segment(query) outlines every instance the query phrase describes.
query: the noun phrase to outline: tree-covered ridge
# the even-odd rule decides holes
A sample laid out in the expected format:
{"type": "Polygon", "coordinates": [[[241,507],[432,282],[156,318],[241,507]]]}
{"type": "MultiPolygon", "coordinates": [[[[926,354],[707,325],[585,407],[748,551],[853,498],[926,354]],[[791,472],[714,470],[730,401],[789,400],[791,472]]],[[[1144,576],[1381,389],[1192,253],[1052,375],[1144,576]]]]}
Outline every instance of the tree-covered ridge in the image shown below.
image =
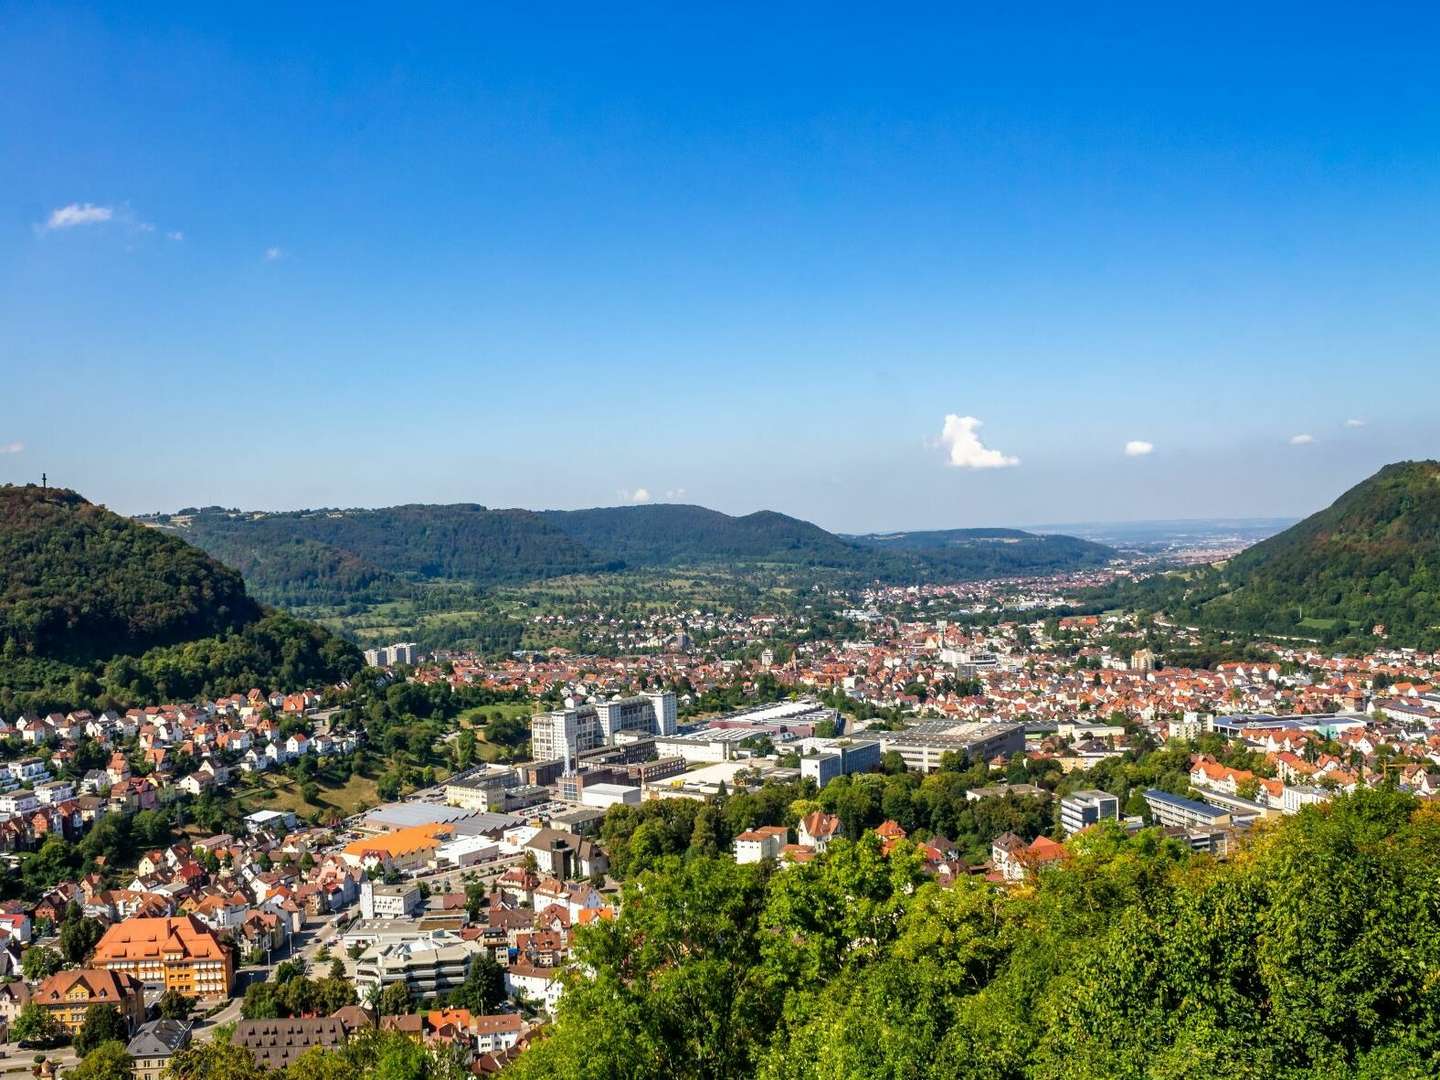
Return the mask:
{"type": "Polygon", "coordinates": [[[7,656],[79,661],[109,657],[120,651],[136,652],[237,629],[261,617],[259,607],[247,596],[241,575],[180,540],[140,526],[66,490],[7,485],[0,488],[0,643],[7,656]]]}
{"type": "Polygon", "coordinates": [[[602,568],[605,561],[528,510],[491,510],[473,503],[448,505],[408,505],[379,509],[329,509],[274,513],[245,513],[214,508],[166,518],[165,526],[230,565],[254,575],[256,585],[268,599],[296,587],[326,594],[362,592],[404,578],[419,581],[446,579],[487,585],[519,582],[602,568]]]}
{"type": "Polygon", "coordinates": [[[1044,537],[1016,530],[982,529],[922,533],[852,536],[836,535],[808,522],[768,510],[735,517],[697,506],[664,504],[569,511],[548,511],[541,515],[584,544],[638,566],[675,566],[727,562],[774,563],[839,571],[857,577],[889,581],[965,580],[994,575],[1036,573],[1104,564],[1114,552],[1105,546],[1069,537],[1044,537]]]}
{"type": "Polygon", "coordinates": [[[1102,599],[1149,611],[1166,611],[1178,621],[1242,630],[1316,637],[1329,641],[1369,636],[1376,625],[1383,625],[1388,638],[1395,644],[1429,648],[1440,645],[1440,461],[1393,463],[1342,495],[1334,504],[1238,555],[1225,566],[1147,581],[1102,599]]]}
{"type": "Polygon", "coordinates": [[[1013,888],[970,877],[946,888],[927,880],[914,847],[903,841],[886,857],[873,833],[854,843],[839,841],[813,862],[776,870],[703,854],[663,858],[627,885],[618,919],[578,933],[577,973],[566,991],[553,1032],[512,1067],[516,1077],[710,1078],[756,1075],[773,1080],[848,1080],[852,1078],[1102,1080],[1245,1078],[1291,1080],[1430,1077],[1440,1070],[1440,908],[1433,895],[1440,876],[1440,810],[1394,790],[1364,790],[1260,828],[1253,842],[1228,862],[1217,862],[1152,829],[1129,838],[1115,825],[1071,838],[1065,863],[1013,888]]]}
{"type": "Polygon", "coordinates": [[[810,523],[769,511],[734,517],[695,505],[651,505],[568,511],[495,510],[469,504],[411,505],[373,510],[313,510],[278,513],[255,513],[209,508],[143,519],[187,539],[243,573],[251,588],[266,601],[291,605],[375,602],[406,594],[411,587],[442,581],[483,589],[578,573],[638,568],[771,566],[853,581],[933,581],[1048,572],[1103,564],[1113,553],[1105,546],[1069,537],[1034,535],[1013,530],[973,530],[968,540],[888,546],[868,538],[843,538],[810,523]]]}
{"type": "Polygon", "coordinates": [[[258,687],[291,689],[327,684],[355,673],[363,665],[357,649],[313,624],[262,607],[248,596],[241,576],[175,536],[136,524],[65,490],[5,486],[0,491],[0,713],[141,704],[216,696],[258,687]]]}

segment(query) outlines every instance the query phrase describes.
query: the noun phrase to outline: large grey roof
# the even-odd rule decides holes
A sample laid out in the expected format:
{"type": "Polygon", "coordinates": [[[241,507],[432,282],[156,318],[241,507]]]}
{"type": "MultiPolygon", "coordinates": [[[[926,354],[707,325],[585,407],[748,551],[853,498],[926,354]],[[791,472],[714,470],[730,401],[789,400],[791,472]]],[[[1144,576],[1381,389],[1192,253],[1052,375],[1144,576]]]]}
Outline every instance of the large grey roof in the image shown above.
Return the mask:
{"type": "Polygon", "coordinates": [[[164,1057],[174,1054],[189,1041],[191,1029],[190,1022],[171,1019],[163,1019],[143,1024],[135,1033],[126,1048],[129,1055],[138,1058],[151,1058],[164,1057]]]}

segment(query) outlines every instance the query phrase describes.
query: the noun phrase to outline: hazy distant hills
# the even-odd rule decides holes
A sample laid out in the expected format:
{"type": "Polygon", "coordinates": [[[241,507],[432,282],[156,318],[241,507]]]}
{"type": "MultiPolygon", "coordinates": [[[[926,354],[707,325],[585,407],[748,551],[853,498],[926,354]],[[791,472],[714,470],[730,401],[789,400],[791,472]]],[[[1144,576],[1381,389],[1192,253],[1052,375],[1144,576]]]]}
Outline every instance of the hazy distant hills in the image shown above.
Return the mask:
{"type": "Polygon", "coordinates": [[[338,678],[359,666],[353,648],[322,630],[283,614],[266,611],[250,596],[240,574],[178,538],[141,526],[67,490],[5,485],[0,492],[0,713],[18,707],[71,706],[108,698],[118,701],[222,692],[338,678]]]}
{"type": "Polygon", "coordinates": [[[484,588],[577,573],[611,572],[631,568],[764,566],[823,574],[848,580],[911,581],[964,580],[995,575],[1041,573],[1104,564],[1114,552],[1106,546],[1063,536],[1043,536],[1012,530],[970,530],[857,537],[840,536],[804,521],[768,510],[737,517],[694,505],[646,505],[570,511],[494,510],[471,504],[261,513],[209,508],[143,520],[187,539],[240,572],[258,595],[278,603],[335,603],[358,598],[373,602],[403,583],[447,580],[484,588]]]}
{"type": "Polygon", "coordinates": [[[1185,575],[1151,579],[1118,600],[1167,613],[1187,623],[1332,639],[1353,635],[1368,635],[1377,624],[1383,624],[1392,643],[1429,647],[1440,645],[1440,461],[1414,461],[1391,464],[1340,496],[1333,504],[1241,553],[1223,566],[1185,575]]]}

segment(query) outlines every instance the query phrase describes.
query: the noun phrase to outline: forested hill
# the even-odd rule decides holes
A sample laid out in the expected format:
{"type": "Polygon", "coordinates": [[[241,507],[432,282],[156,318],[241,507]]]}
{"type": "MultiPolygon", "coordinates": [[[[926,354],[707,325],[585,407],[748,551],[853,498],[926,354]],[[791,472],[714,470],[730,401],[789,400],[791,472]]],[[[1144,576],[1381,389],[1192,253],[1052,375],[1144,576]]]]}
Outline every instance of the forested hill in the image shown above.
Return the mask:
{"type": "Polygon", "coordinates": [[[177,539],[139,526],[67,490],[5,485],[0,496],[0,638],[22,652],[65,660],[84,660],[168,644],[236,629],[261,617],[258,605],[248,597],[241,575],[177,539]]]}
{"type": "Polygon", "coordinates": [[[402,506],[383,509],[331,509],[268,513],[207,508],[142,519],[187,539],[243,573],[251,588],[264,600],[292,604],[373,601],[415,582],[451,581],[483,588],[576,573],[614,571],[630,567],[738,567],[760,565],[815,571],[852,580],[913,581],[964,580],[994,575],[1040,573],[1102,564],[1114,553],[1105,546],[1067,537],[1038,536],[1011,530],[981,530],[947,544],[889,545],[867,538],[840,537],[810,523],[767,510],[738,517],[697,506],[652,505],[568,511],[495,510],[472,504],[402,506]]]}
{"type": "Polygon", "coordinates": [[[1101,602],[1123,602],[1139,608],[1165,612],[1185,623],[1340,640],[1348,636],[1368,636],[1380,624],[1393,644],[1430,648],[1440,646],[1440,462],[1430,460],[1393,463],[1340,496],[1332,505],[1238,555],[1226,565],[1183,576],[1151,579],[1123,596],[1108,597],[1101,602]]]}
{"type": "Polygon", "coordinates": [[[1042,536],[1017,530],[986,529],[856,536],[835,535],[813,524],[769,510],[735,517],[694,505],[653,505],[569,511],[546,511],[542,516],[582,543],[624,559],[628,564],[665,566],[727,562],[759,562],[833,569],[875,579],[898,582],[972,579],[980,577],[1044,572],[1104,564],[1114,553],[1109,547],[1065,536],[1042,536]]]}
{"type": "Polygon", "coordinates": [[[632,566],[665,566],[712,563],[717,561],[766,562],[856,569],[864,567],[868,556],[855,545],[808,522],[768,510],[736,517],[695,505],[661,504],[566,511],[543,511],[542,518],[592,549],[609,552],[632,566]]]}
{"type": "Polygon", "coordinates": [[[313,626],[264,609],[249,596],[241,575],[176,537],[138,525],[67,490],[5,485],[0,493],[0,709],[77,706],[105,699],[117,702],[155,699],[151,695],[218,693],[261,685],[266,689],[332,680],[354,671],[359,663],[353,648],[313,626]]]}
{"type": "Polygon", "coordinates": [[[1065,535],[1037,534],[1016,529],[978,528],[857,535],[846,539],[879,552],[891,554],[909,554],[923,563],[934,577],[952,573],[960,579],[1014,574],[1045,573],[1103,565],[1114,554],[1114,550],[1102,544],[1065,535]]]}
{"type": "Polygon", "coordinates": [[[242,573],[259,596],[277,603],[331,603],[384,596],[406,581],[449,580],[484,585],[516,583],[553,576],[604,569],[614,561],[590,550],[529,510],[492,510],[475,504],[405,505],[380,509],[329,509],[267,513],[209,508],[143,520],[176,533],[242,573]]]}

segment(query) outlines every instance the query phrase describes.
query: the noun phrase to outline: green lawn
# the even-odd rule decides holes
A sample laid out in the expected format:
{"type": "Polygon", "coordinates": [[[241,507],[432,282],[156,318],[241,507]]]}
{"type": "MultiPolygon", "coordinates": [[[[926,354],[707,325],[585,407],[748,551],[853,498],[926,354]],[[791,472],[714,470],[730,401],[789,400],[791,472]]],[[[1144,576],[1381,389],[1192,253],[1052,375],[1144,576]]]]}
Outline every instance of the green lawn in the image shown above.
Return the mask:
{"type": "Polygon", "coordinates": [[[316,781],[321,791],[319,806],[312,805],[303,798],[299,784],[289,777],[277,774],[268,774],[259,778],[259,782],[250,789],[238,792],[237,801],[245,813],[263,809],[294,811],[298,815],[307,816],[317,810],[332,808],[347,816],[380,803],[375,779],[357,775],[350,777],[344,784],[336,786],[328,784],[319,777],[316,781]]]}

